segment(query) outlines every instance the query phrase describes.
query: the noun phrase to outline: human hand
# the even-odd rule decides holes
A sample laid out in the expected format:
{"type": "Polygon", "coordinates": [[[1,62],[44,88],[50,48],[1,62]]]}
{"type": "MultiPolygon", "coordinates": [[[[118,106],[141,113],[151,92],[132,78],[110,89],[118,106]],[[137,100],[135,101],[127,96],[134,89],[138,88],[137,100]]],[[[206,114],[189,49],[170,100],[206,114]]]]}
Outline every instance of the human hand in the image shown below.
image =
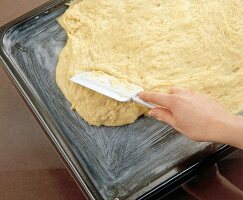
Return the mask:
{"type": "Polygon", "coordinates": [[[172,126],[178,131],[183,134],[195,141],[210,141],[221,142],[225,140],[221,140],[222,136],[221,134],[223,130],[228,129],[228,125],[231,124],[234,117],[226,112],[220,105],[213,100],[208,97],[208,96],[192,92],[186,89],[171,87],[169,94],[156,93],[150,92],[143,92],[140,94],[140,98],[146,101],[153,103],[159,107],[150,110],[149,114],[154,117],[158,119],[167,123],[172,126]]]}

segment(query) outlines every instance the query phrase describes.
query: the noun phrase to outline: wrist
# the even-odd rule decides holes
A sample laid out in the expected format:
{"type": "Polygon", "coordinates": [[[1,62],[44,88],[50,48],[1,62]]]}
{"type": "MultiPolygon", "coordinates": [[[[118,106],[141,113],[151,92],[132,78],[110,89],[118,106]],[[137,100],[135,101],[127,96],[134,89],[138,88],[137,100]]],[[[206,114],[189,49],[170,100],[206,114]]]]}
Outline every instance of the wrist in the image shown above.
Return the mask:
{"type": "Polygon", "coordinates": [[[242,149],[243,149],[243,117],[238,115],[230,115],[220,122],[220,129],[218,133],[216,134],[217,138],[217,140],[216,141],[221,143],[228,144],[235,147],[242,149]]]}

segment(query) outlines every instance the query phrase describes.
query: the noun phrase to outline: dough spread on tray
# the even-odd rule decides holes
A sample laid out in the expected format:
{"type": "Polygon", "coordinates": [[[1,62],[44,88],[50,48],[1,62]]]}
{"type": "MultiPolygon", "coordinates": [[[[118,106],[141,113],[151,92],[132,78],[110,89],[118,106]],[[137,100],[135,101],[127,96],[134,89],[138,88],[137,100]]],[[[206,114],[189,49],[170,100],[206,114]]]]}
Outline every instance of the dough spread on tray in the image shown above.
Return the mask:
{"type": "Polygon", "coordinates": [[[80,116],[91,125],[117,126],[132,123],[140,116],[146,113],[147,109],[135,103],[121,103],[73,83],[68,79],[82,71],[93,70],[102,71],[143,87],[147,90],[152,91],[167,92],[168,88],[174,85],[188,88],[195,91],[208,94],[222,105],[231,113],[237,113],[243,110],[243,0],[220,0],[206,1],[184,0],[90,0],[77,0],[70,3],[69,7],[64,15],[60,17],[59,22],[66,31],[68,36],[67,44],[60,54],[56,72],[56,80],[59,87],[80,116]]]}

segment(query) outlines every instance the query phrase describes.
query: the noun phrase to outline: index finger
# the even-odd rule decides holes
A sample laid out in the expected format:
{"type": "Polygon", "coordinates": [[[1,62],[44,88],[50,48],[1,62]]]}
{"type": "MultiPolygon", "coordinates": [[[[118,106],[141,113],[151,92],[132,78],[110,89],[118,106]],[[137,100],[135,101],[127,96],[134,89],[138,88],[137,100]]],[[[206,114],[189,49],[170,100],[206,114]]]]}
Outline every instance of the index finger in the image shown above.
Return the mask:
{"type": "Polygon", "coordinates": [[[139,95],[140,98],[146,101],[153,103],[153,104],[167,108],[171,108],[172,95],[171,94],[167,94],[151,92],[141,92],[139,95]]]}

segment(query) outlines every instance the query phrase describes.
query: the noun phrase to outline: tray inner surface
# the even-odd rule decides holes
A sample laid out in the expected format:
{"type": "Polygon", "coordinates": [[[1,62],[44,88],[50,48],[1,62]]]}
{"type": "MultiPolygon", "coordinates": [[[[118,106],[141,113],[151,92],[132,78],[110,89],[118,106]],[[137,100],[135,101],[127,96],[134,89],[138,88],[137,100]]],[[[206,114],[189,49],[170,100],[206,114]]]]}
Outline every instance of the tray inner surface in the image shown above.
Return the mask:
{"type": "Polygon", "coordinates": [[[60,51],[65,45],[67,37],[65,32],[59,25],[55,19],[65,11],[66,6],[36,17],[27,20],[11,28],[4,36],[4,48],[9,58],[37,98],[43,106],[43,112],[47,112],[52,119],[61,131],[60,133],[65,139],[70,149],[76,157],[78,162],[82,167],[100,194],[105,199],[113,199],[117,197],[121,199],[132,199],[137,197],[168,178],[173,175],[172,171],[179,171],[178,165],[186,161],[199,152],[203,153],[210,144],[193,142],[182,136],[166,125],[147,117],[141,117],[134,123],[130,125],[119,127],[96,127],[90,126],[81,119],[75,112],[70,109],[70,105],[57,86],[55,82],[55,69],[60,51]]]}

